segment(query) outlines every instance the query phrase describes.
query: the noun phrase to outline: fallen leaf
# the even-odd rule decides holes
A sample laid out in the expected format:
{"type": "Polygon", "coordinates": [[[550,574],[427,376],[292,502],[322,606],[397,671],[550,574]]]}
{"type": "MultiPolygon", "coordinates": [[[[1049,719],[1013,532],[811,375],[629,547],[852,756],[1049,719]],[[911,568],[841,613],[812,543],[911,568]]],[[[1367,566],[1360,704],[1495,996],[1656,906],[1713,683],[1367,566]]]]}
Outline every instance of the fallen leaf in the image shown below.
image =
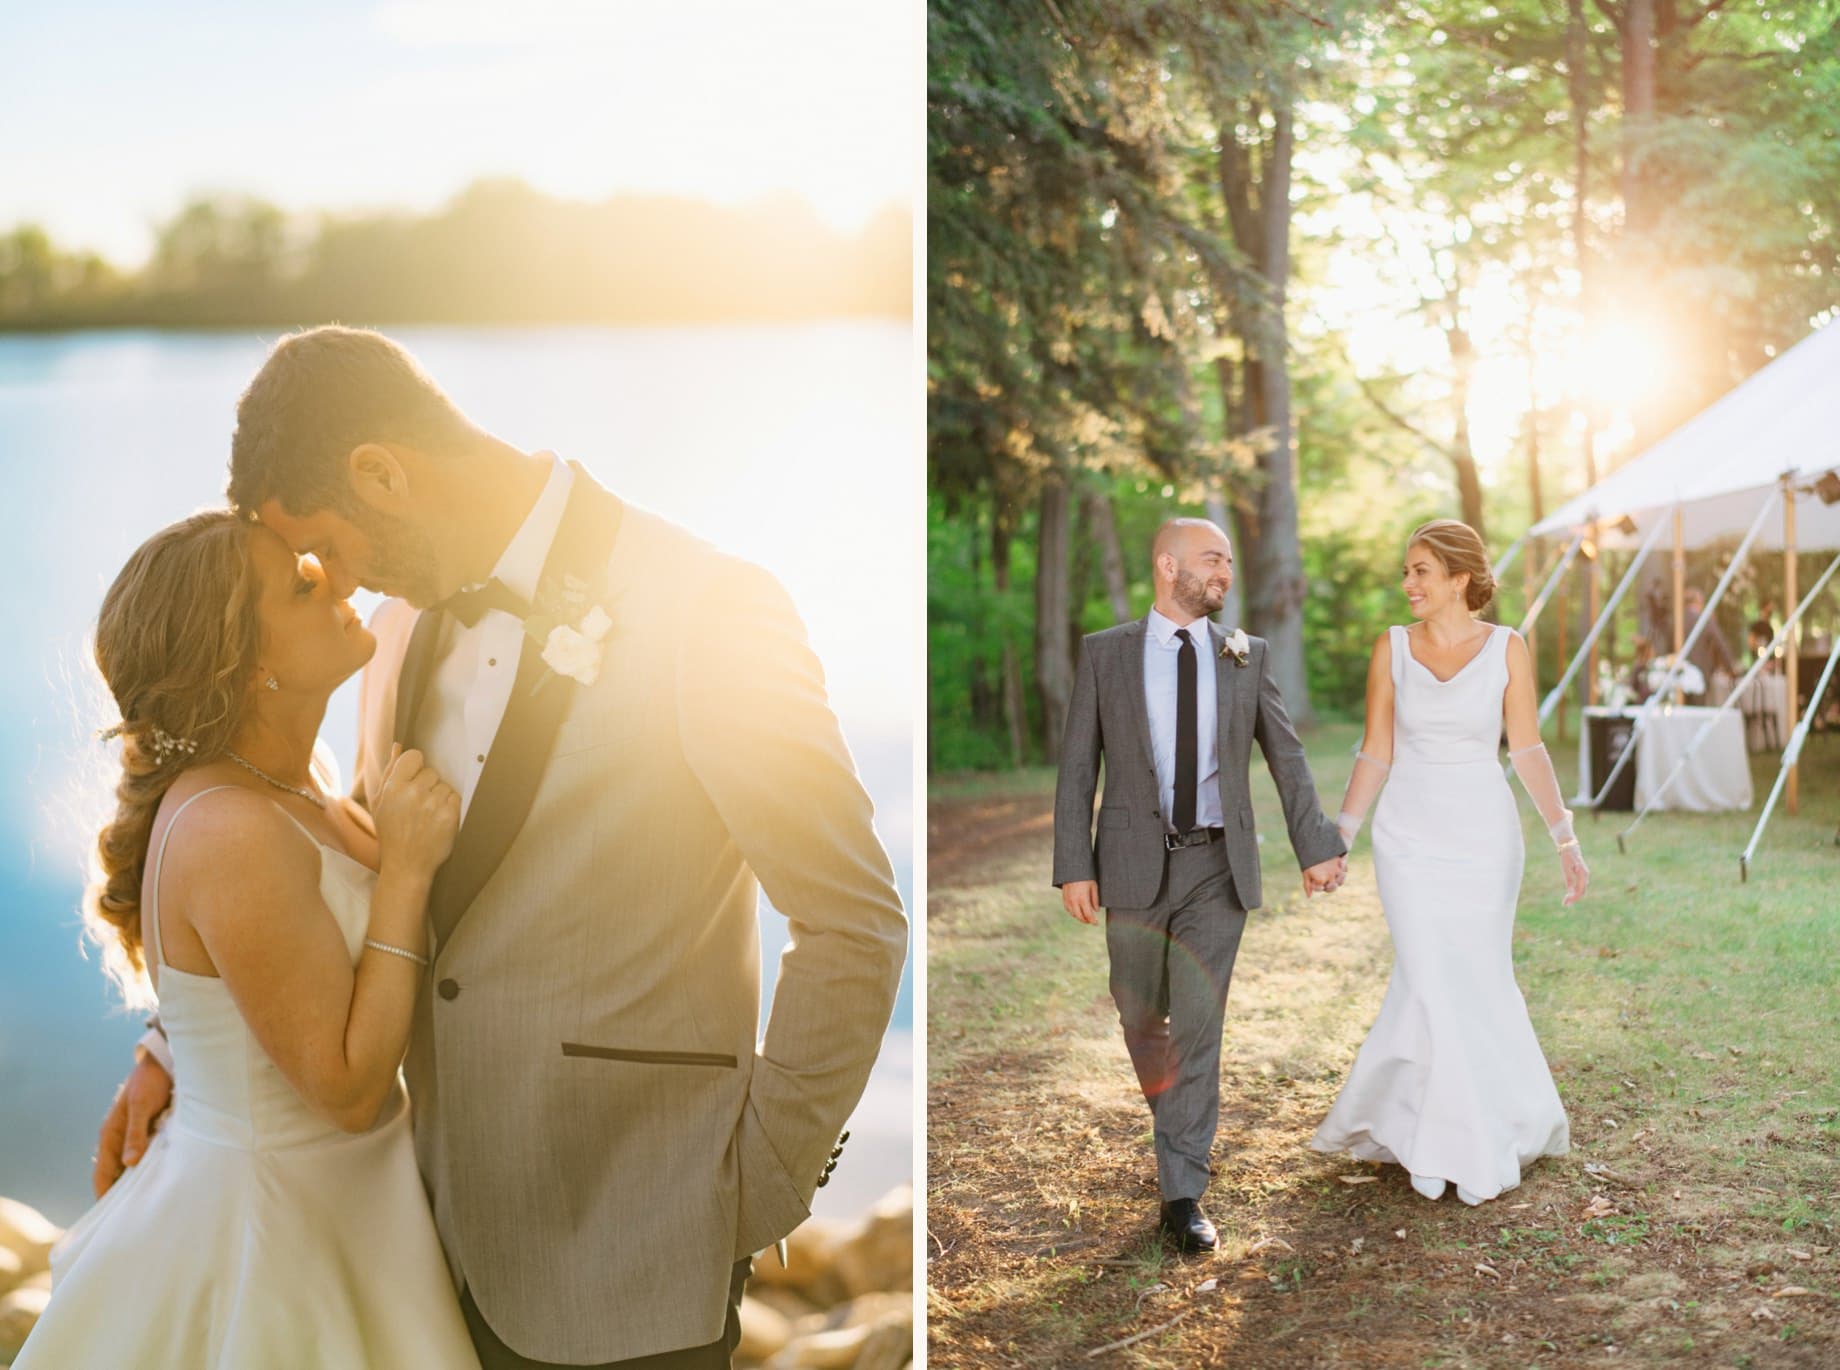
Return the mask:
{"type": "Polygon", "coordinates": [[[1399,1229],[1394,1231],[1394,1235],[1396,1239],[1404,1240],[1407,1235],[1406,1229],[1399,1229]]]}
{"type": "Polygon", "coordinates": [[[1531,1202],[1523,1202],[1509,1206],[1515,1211],[1528,1209],[1533,1206],[1531,1202]]]}
{"type": "Polygon", "coordinates": [[[1790,1256],[1799,1261],[1808,1261],[1812,1259],[1811,1253],[1790,1248],[1786,1250],[1790,1256]]]}
{"type": "Polygon", "coordinates": [[[1135,1307],[1140,1311],[1144,1301],[1156,1294],[1168,1291],[1169,1287],[1166,1283],[1159,1282],[1143,1290],[1138,1296],[1135,1307]]]}
{"type": "Polygon", "coordinates": [[[1489,1277],[1499,1281],[1501,1277],[1498,1271],[1486,1264],[1478,1263],[1474,1268],[1476,1273],[1489,1277]]]}
{"type": "Polygon", "coordinates": [[[1764,1321],[1775,1321],[1777,1316],[1767,1305],[1761,1304],[1750,1312],[1750,1316],[1753,1320],[1764,1321]]]}
{"type": "Polygon", "coordinates": [[[1614,1118],[1605,1117],[1602,1121],[1602,1125],[1612,1129],[1618,1129],[1620,1126],[1614,1118]]]}
{"type": "Polygon", "coordinates": [[[1218,1288],[1218,1279],[1208,1279],[1200,1284],[1194,1292],[1198,1295],[1213,1292],[1218,1288]]]}
{"type": "Polygon", "coordinates": [[[1616,1212],[1615,1205],[1602,1195],[1595,1195],[1582,1215],[1586,1218],[1599,1218],[1611,1215],[1616,1212]]]}
{"type": "Polygon", "coordinates": [[[1339,1181],[1348,1185],[1357,1185],[1377,1182],[1378,1176],[1370,1175],[1344,1175],[1338,1176],[1339,1181]]]}
{"type": "Polygon", "coordinates": [[[1733,1057],[1740,1057],[1745,1054],[1744,1050],[1736,1046],[1731,1045],[1727,1045],[1726,1049],[1733,1057]]]}
{"type": "Polygon", "coordinates": [[[1365,1241],[1364,1237],[1355,1237],[1351,1243],[1351,1253],[1356,1255],[1360,1254],[1364,1246],[1365,1241]]]}
{"type": "Polygon", "coordinates": [[[1801,1286],[1789,1285],[1775,1291],[1770,1295],[1774,1299],[1797,1297],[1811,1297],[1816,1296],[1814,1291],[1801,1286]]]}
{"type": "Polygon", "coordinates": [[[1281,1238],[1273,1237],[1266,1237],[1260,1239],[1251,1246],[1246,1253],[1248,1257],[1252,1256],[1269,1247],[1277,1247],[1294,1254],[1295,1248],[1281,1238]]]}

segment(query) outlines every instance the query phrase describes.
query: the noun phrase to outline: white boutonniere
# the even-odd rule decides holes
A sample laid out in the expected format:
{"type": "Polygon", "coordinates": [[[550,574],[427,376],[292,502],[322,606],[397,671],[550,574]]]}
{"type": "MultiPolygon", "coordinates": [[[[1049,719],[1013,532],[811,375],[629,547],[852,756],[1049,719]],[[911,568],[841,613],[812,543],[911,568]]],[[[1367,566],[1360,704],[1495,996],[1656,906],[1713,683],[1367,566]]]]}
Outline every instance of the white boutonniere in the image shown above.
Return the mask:
{"type": "Polygon", "coordinates": [[[541,646],[541,659],[548,669],[535,688],[539,689],[557,674],[585,686],[594,684],[600,672],[614,622],[606,607],[592,602],[588,583],[573,575],[564,575],[557,584],[540,586],[532,614],[524,620],[525,632],[541,646]]]}
{"type": "Polygon", "coordinates": [[[1221,656],[1230,656],[1238,667],[1245,667],[1249,661],[1249,640],[1243,629],[1237,628],[1225,640],[1220,651],[1221,656]]]}

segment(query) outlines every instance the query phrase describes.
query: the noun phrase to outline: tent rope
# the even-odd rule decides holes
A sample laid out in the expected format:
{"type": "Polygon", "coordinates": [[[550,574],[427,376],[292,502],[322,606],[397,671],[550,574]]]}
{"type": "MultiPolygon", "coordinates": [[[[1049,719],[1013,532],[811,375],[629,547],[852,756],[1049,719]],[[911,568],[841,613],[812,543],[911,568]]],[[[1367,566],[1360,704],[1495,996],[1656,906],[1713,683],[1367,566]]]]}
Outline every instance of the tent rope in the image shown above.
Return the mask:
{"type": "Polygon", "coordinates": [[[1578,532],[1568,545],[1560,561],[1556,564],[1533,604],[1529,606],[1517,630],[1524,636],[1537,620],[1560,580],[1569,568],[1584,540],[1585,532],[1578,532]]]}

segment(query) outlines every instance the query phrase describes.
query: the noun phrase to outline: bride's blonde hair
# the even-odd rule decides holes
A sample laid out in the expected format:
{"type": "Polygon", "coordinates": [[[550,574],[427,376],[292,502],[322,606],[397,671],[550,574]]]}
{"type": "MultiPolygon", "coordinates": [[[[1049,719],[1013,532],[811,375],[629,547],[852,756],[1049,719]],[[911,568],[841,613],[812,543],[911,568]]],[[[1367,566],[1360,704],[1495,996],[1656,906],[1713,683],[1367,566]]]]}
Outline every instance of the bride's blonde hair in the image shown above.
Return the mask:
{"type": "Polygon", "coordinates": [[[131,1003],[144,998],[146,970],[141,938],[141,890],[154,818],[168,789],[186,769],[220,757],[241,720],[249,674],[260,650],[259,587],[247,547],[251,524],[229,509],[197,513],[154,534],[130,557],[104,597],[94,639],[95,662],[120,712],[121,774],[115,788],[116,811],[97,836],[94,871],[84,901],[85,931],[102,950],[105,968],[131,1003]]]}
{"type": "Polygon", "coordinates": [[[1497,587],[1481,536],[1472,527],[1458,520],[1445,518],[1430,521],[1417,528],[1408,539],[1407,547],[1424,544],[1449,575],[1467,573],[1466,606],[1471,613],[1479,613],[1489,604],[1497,587]]]}

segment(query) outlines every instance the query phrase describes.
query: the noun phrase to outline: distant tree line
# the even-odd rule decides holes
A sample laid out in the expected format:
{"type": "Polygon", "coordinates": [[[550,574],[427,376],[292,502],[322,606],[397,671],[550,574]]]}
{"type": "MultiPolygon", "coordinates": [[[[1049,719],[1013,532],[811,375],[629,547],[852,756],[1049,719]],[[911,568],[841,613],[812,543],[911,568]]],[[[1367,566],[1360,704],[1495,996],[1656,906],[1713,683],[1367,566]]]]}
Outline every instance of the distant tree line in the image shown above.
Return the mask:
{"type": "Polygon", "coordinates": [[[212,327],[339,319],[401,323],[661,323],[911,314],[912,259],[909,214],[886,208],[855,236],[829,228],[802,199],[787,194],[736,208],[672,197],[621,195],[594,204],[556,199],[514,181],[482,181],[431,214],[392,212],[290,216],[272,204],[236,195],[195,199],[158,228],[154,252],[139,270],[123,270],[94,253],[62,250],[41,227],[26,224],[0,234],[0,329],[56,329],[99,326],[212,327]]]}

